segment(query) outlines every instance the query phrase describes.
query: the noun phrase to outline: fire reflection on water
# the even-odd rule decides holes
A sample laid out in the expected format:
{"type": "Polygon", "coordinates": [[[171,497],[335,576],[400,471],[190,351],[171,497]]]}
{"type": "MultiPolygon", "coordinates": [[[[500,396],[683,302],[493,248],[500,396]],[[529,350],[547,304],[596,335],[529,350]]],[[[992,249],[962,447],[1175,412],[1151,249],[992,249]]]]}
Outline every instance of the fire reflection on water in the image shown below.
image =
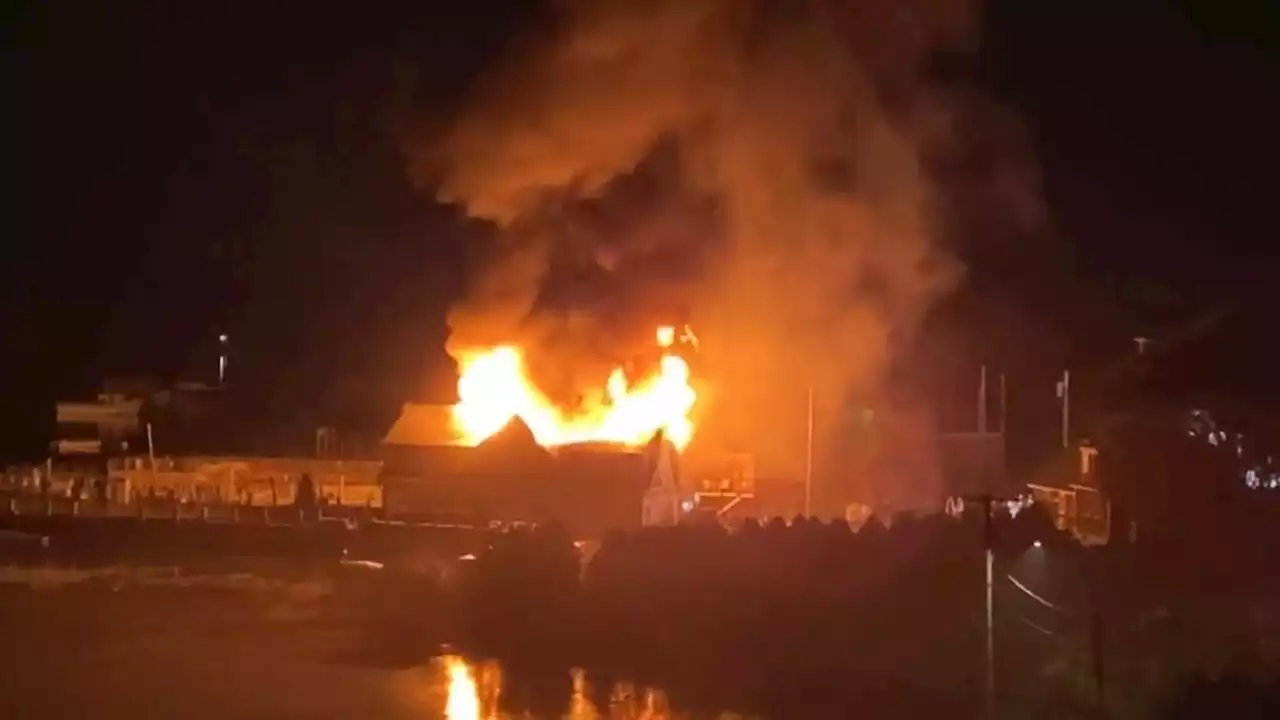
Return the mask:
{"type": "MultiPolygon", "coordinates": [[[[527,714],[514,715],[501,713],[498,701],[502,684],[502,675],[496,663],[489,662],[474,664],[458,656],[444,656],[439,659],[446,690],[444,717],[448,720],[503,720],[533,717],[527,714]]],[[[651,688],[639,688],[628,683],[617,683],[612,687],[607,708],[599,708],[589,699],[587,678],[583,671],[576,669],[572,671],[572,690],[565,718],[569,720],[678,720],[692,716],[671,712],[664,692],[651,688]]],[[[716,720],[737,720],[739,716],[727,713],[717,716],[716,720]]]]}

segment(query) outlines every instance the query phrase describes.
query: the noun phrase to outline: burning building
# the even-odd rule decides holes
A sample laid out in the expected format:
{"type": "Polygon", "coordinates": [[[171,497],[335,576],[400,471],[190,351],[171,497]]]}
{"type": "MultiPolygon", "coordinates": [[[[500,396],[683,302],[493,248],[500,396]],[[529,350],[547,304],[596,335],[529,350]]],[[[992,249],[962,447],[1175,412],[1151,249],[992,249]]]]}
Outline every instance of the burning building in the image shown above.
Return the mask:
{"type": "Polygon", "coordinates": [[[694,434],[690,413],[698,396],[690,384],[689,363],[673,349],[677,338],[673,326],[661,326],[656,330],[657,361],[628,371],[615,366],[601,385],[580,395],[575,407],[567,409],[554,402],[534,384],[525,365],[521,349],[513,344],[460,352],[459,402],[451,408],[449,419],[456,443],[476,446],[509,425],[514,418],[519,418],[538,444],[545,447],[602,442],[634,447],[643,446],[659,431],[680,449],[686,447],[694,434]]]}
{"type": "Polygon", "coordinates": [[[670,524],[698,505],[722,515],[734,513],[762,514],[757,500],[754,463],[750,454],[721,452],[710,442],[695,442],[697,393],[691,380],[689,360],[698,349],[698,339],[688,326],[658,326],[652,351],[604,373],[596,390],[583,393],[579,403],[568,408],[551,400],[533,381],[517,345],[505,345],[462,352],[456,405],[407,405],[383,442],[385,508],[390,518],[448,519],[469,524],[491,521],[561,521],[582,537],[643,524],[670,524]]]}
{"type": "Polygon", "coordinates": [[[825,476],[859,475],[866,462],[837,447],[814,458],[814,446],[850,444],[851,430],[828,413],[805,411],[806,395],[842,410],[850,397],[875,398],[884,389],[892,353],[911,340],[933,305],[962,278],[950,240],[1010,222],[1022,232],[1039,222],[1037,197],[1023,197],[1023,167],[1016,123],[994,104],[927,70],[930,58],[972,53],[981,19],[971,3],[909,3],[909,24],[883,3],[816,3],[778,12],[779,4],[760,1],[601,2],[562,2],[479,78],[466,99],[445,119],[433,107],[425,123],[407,114],[402,139],[409,175],[421,189],[477,222],[466,234],[468,273],[462,295],[448,312],[448,352],[463,374],[459,406],[450,412],[457,442],[477,446],[517,417],[545,449],[599,440],[638,448],[659,428],[679,449],[687,476],[695,455],[732,449],[752,456],[746,462],[707,462],[719,479],[761,474],[760,491],[773,487],[801,500],[768,513],[835,507],[847,492],[825,476]],[[715,380],[700,399],[678,354],[666,357],[655,371],[631,373],[624,363],[610,375],[609,363],[633,353],[632,331],[672,322],[658,340],[679,343],[678,325],[691,318],[705,338],[696,376],[715,380]],[[679,412],[695,405],[703,427],[679,412]],[[829,490],[810,504],[815,485],[829,490]]]}
{"type": "MultiPolygon", "coordinates": [[[[578,443],[544,447],[523,420],[515,418],[497,432],[474,444],[461,443],[453,426],[454,406],[407,405],[382,443],[384,506],[390,519],[425,520],[480,526],[493,522],[560,522],[578,537],[598,537],[608,530],[640,526],[643,500],[653,481],[656,455],[644,446],[637,448],[615,443],[578,443]]],[[[664,442],[659,432],[652,443],[664,442]]]]}
{"type": "Polygon", "coordinates": [[[559,521],[584,537],[641,524],[645,496],[655,484],[675,490],[673,453],[687,446],[694,433],[690,412],[697,397],[689,382],[689,365],[673,350],[680,336],[673,327],[660,327],[656,334],[658,357],[631,370],[615,367],[596,391],[585,395],[573,409],[553,403],[530,379],[518,346],[506,345],[465,353],[460,361],[459,402],[453,405],[406,405],[384,440],[384,501],[389,517],[447,519],[470,524],[503,521],[559,521]]]}

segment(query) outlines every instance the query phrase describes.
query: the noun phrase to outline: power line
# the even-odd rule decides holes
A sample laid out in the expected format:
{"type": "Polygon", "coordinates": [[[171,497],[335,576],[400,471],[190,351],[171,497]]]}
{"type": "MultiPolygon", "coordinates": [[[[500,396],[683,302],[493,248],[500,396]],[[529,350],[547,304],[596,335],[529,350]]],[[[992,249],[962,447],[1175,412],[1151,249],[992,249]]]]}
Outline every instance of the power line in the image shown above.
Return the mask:
{"type": "Polygon", "coordinates": [[[1021,616],[1017,616],[1017,619],[1024,624],[1044,635],[1050,637],[1057,638],[1057,633],[1043,627],[1021,616]]]}
{"type": "Polygon", "coordinates": [[[1072,615],[1073,613],[1055,604],[1039,595],[1019,581],[1010,574],[1005,575],[1011,583],[1025,594],[1038,602],[1042,605],[1058,612],[1068,615],[1072,615]]]}

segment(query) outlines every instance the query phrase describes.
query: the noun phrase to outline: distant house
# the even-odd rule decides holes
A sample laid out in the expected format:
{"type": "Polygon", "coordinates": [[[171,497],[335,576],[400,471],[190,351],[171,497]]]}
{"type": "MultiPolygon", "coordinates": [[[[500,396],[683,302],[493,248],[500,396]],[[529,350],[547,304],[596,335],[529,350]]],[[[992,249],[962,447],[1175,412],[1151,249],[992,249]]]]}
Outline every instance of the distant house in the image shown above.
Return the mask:
{"type": "Polygon", "coordinates": [[[1065,453],[1028,485],[1036,502],[1050,509],[1050,513],[1059,529],[1070,532],[1085,544],[1104,544],[1110,538],[1112,513],[1110,501],[1102,490],[1097,471],[1099,451],[1086,441],[1075,447],[1075,453],[1065,453]]]}
{"type": "Polygon", "coordinates": [[[608,530],[640,526],[642,518],[642,500],[654,477],[649,453],[608,444],[585,444],[546,449],[536,443],[530,431],[518,419],[476,447],[460,446],[453,431],[449,406],[406,404],[384,439],[382,446],[384,507],[388,517],[476,525],[497,521],[561,522],[580,538],[598,537],[608,530]]]}
{"type": "Polygon", "coordinates": [[[207,443],[212,435],[209,419],[216,416],[223,394],[219,388],[197,383],[179,383],[169,386],[152,379],[123,378],[105,381],[95,400],[56,402],[56,430],[50,448],[54,458],[103,458],[148,452],[148,425],[153,425],[153,439],[166,453],[208,451],[207,443]]]}
{"type": "Polygon", "coordinates": [[[1005,457],[1004,434],[991,432],[939,432],[929,424],[890,420],[882,422],[867,473],[866,491],[852,499],[884,516],[899,512],[937,513],[961,497],[987,494],[1013,497],[1026,491],[1009,477],[1005,457]]]}
{"type": "Polygon", "coordinates": [[[142,430],[141,412],[144,402],[143,398],[132,398],[113,393],[101,393],[95,402],[60,402],[56,404],[56,433],[50,447],[55,456],[95,456],[128,452],[132,443],[136,441],[142,430]]]}

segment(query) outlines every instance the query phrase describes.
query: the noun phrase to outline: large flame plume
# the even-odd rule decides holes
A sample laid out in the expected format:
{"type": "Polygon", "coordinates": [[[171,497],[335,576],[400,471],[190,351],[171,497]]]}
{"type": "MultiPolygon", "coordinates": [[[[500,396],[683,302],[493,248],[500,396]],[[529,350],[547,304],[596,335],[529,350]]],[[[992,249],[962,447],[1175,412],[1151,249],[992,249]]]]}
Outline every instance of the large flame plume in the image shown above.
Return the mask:
{"type": "MultiPolygon", "coordinates": [[[[605,442],[636,446],[644,445],[659,431],[679,449],[686,447],[694,434],[690,413],[698,397],[690,384],[690,371],[687,362],[672,350],[677,338],[674,326],[659,326],[655,340],[662,353],[655,368],[632,382],[621,367],[615,367],[605,382],[576,409],[569,411],[558,407],[530,381],[520,348],[510,345],[461,352],[460,362],[459,401],[453,408],[453,422],[462,442],[472,446],[486,440],[516,418],[524,422],[539,445],[550,446],[589,442],[605,442]]],[[[695,342],[687,328],[680,337],[683,342],[695,342]]]]}
{"type": "MultiPolygon", "coordinates": [[[[465,296],[450,310],[448,351],[468,376],[460,417],[478,438],[512,415],[523,417],[542,442],[614,437],[629,441],[669,417],[631,424],[639,409],[622,411],[605,385],[597,407],[566,414],[552,410],[528,380],[559,401],[605,382],[613,358],[626,353],[634,331],[677,313],[694,321],[707,342],[698,364],[716,393],[702,399],[700,438],[746,446],[776,473],[799,472],[806,456],[805,388],[817,387],[822,399],[872,395],[881,388],[892,354],[909,342],[933,303],[959,279],[949,231],[961,220],[988,235],[987,214],[1004,218],[1013,202],[973,194],[972,187],[1026,185],[994,170],[1003,163],[970,139],[1002,126],[975,109],[967,78],[980,22],[979,0],[818,0],[790,3],[760,0],[562,0],[479,79],[455,116],[406,137],[414,181],[486,224],[474,237],[474,270],[465,296]],[[472,379],[485,368],[508,379],[501,402],[478,398],[500,392],[472,379]]],[[[625,398],[649,396],[643,379],[625,385],[625,398]]]]}

